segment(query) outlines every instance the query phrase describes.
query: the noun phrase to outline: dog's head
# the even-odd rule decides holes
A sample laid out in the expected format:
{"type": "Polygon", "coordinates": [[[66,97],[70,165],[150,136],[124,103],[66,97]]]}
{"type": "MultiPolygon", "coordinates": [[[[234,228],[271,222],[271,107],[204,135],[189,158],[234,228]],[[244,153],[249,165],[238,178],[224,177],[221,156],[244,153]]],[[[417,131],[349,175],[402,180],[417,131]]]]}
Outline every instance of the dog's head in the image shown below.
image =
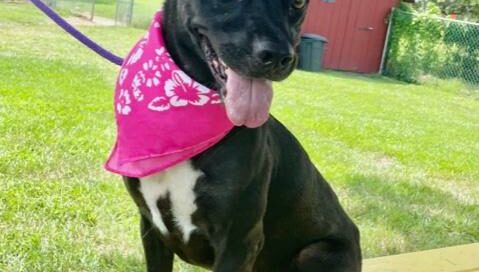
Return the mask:
{"type": "Polygon", "coordinates": [[[261,125],[267,120],[272,96],[272,81],[282,80],[289,76],[296,66],[298,57],[296,50],[299,42],[300,28],[305,16],[308,0],[177,0],[177,8],[181,11],[179,21],[185,25],[188,33],[204,60],[208,64],[213,75],[223,88],[228,116],[235,125],[245,125],[249,127],[256,127],[261,125]]]}

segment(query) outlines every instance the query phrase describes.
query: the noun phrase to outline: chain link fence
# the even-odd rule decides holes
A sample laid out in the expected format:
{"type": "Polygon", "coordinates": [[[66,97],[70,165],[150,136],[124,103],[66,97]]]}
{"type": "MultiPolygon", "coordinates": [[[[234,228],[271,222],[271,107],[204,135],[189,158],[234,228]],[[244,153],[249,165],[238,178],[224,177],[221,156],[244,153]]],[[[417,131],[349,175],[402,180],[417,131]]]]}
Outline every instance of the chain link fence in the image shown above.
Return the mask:
{"type": "Polygon", "coordinates": [[[57,10],[63,10],[72,14],[78,16],[103,24],[108,24],[110,20],[114,25],[125,26],[131,26],[139,28],[147,28],[151,21],[156,10],[160,9],[163,1],[161,0],[44,0],[44,1],[53,3],[57,8],[57,10]]]}
{"type": "Polygon", "coordinates": [[[387,58],[383,73],[390,76],[409,82],[418,82],[428,78],[453,79],[459,79],[474,87],[479,89],[479,24],[418,13],[407,12],[397,9],[392,13],[390,34],[387,51],[387,58]]]}
{"type": "Polygon", "coordinates": [[[130,25],[131,25],[132,21],[133,13],[134,1],[130,0],[117,0],[116,2],[115,21],[117,24],[130,25]]]}
{"type": "MultiPolygon", "coordinates": [[[[102,25],[119,25],[128,26],[133,24],[135,0],[43,0],[47,5],[59,12],[64,16],[72,15],[73,16],[83,18],[102,25]]],[[[150,14],[140,16],[137,14],[138,19],[142,19],[148,15],[148,20],[150,20],[150,14]]],[[[13,0],[20,2],[28,2],[28,0],[13,0]]]]}
{"type": "Polygon", "coordinates": [[[72,14],[72,15],[88,19],[93,21],[95,12],[95,0],[43,0],[47,5],[56,10],[63,12],[72,14]]]}

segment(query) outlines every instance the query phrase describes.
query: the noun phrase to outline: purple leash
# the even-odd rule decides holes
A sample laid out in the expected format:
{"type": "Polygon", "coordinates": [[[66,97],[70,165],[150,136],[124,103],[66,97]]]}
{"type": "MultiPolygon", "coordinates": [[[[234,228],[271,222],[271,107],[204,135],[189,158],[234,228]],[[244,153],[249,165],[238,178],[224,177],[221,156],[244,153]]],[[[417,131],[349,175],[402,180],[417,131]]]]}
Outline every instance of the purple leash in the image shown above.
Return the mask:
{"type": "Polygon", "coordinates": [[[93,41],[83,34],[62,18],[54,11],[49,7],[39,0],[29,0],[38,8],[58,25],[71,35],[76,39],[95,52],[99,55],[111,62],[117,65],[121,66],[123,62],[123,58],[116,55],[105,49],[98,44],[93,41]]]}

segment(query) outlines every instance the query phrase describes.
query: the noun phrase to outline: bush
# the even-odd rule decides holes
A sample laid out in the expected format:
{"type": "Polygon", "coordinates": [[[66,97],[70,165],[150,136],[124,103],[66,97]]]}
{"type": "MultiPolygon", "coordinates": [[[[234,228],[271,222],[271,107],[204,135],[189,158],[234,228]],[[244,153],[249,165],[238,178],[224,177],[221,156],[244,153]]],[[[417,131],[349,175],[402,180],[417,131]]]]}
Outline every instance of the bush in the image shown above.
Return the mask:
{"type": "Polygon", "coordinates": [[[388,58],[385,74],[407,82],[418,82],[420,78],[430,75],[441,78],[460,78],[474,84],[479,84],[479,26],[444,20],[437,17],[442,13],[436,5],[429,3],[425,11],[420,13],[415,12],[407,5],[403,4],[393,13],[391,37],[390,35],[388,58]]]}

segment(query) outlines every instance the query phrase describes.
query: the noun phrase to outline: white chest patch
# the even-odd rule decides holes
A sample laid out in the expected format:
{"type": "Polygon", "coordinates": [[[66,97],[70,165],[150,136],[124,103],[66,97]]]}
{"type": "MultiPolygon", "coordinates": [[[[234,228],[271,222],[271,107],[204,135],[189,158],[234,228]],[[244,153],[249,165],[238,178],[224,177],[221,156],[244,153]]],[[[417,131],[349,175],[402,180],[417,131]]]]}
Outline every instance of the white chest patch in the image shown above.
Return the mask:
{"type": "Polygon", "coordinates": [[[168,193],[171,205],[171,211],[176,224],[183,234],[184,243],[188,242],[192,231],[196,228],[192,222],[191,215],[196,211],[197,207],[195,203],[195,195],[193,190],[197,180],[203,173],[199,170],[195,170],[192,166],[189,160],[179,164],[160,173],[145,177],[140,179],[140,190],[147,205],[151,213],[153,222],[159,229],[163,235],[168,235],[168,231],[162,219],[161,213],[157,205],[157,201],[161,198],[166,198],[168,193]]]}

